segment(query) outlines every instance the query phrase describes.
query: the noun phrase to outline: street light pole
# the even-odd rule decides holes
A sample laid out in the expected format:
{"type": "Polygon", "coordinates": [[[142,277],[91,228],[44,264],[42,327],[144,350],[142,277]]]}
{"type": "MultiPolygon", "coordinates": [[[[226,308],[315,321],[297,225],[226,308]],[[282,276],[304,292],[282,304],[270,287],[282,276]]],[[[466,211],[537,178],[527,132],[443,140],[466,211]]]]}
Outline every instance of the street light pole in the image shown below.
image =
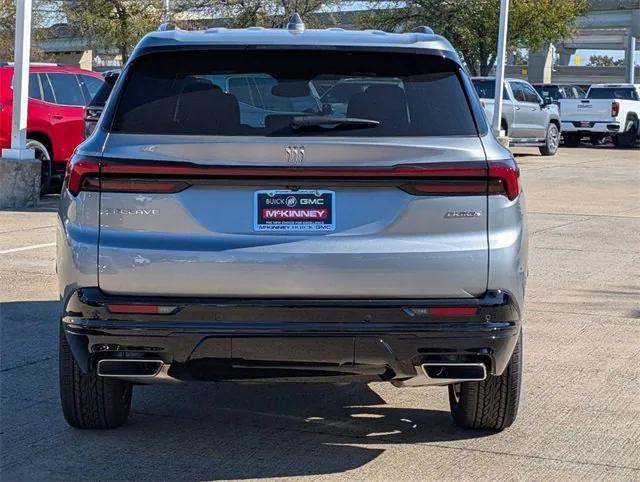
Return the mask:
{"type": "Polygon", "coordinates": [[[636,39],[631,31],[628,37],[628,43],[626,55],[626,82],[631,84],[635,84],[635,59],[636,39]]]}
{"type": "Polygon", "coordinates": [[[31,30],[32,0],[17,0],[16,6],[15,57],[13,81],[13,105],[12,116],[11,149],[3,149],[2,154],[3,159],[14,159],[18,160],[34,158],[34,151],[26,148],[26,137],[27,121],[30,48],[31,30]]]}
{"type": "Polygon", "coordinates": [[[492,127],[495,134],[501,137],[501,120],[503,96],[504,77],[505,69],[506,48],[508,24],[509,0],[501,0],[498,45],[496,70],[495,89],[494,108],[493,112],[492,127]]]}
{"type": "Polygon", "coordinates": [[[170,13],[170,0],[164,0],[164,9],[163,22],[170,22],[171,18],[170,13]]]}
{"type": "Polygon", "coordinates": [[[37,206],[39,201],[41,182],[41,161],[35,158],[34,149],[26,149],[28,99],[29,83],[29,71],[31,31],[32,0],[16,0],[15,59],[12,84],[13,92],[13,99],[11,127],[11,148],[3,149],[0,158],[0,208],[20,208],[28,206],[37,206]]]}

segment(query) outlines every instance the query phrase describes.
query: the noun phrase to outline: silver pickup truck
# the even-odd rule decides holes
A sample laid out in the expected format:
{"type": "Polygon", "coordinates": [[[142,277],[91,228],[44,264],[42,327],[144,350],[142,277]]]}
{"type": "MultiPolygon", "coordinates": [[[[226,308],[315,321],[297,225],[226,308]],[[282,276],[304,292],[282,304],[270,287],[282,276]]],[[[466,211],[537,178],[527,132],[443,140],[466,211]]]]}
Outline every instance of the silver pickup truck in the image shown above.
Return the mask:
{"type": "MultiPolygon", "coordinates": [[[[560,133],[561,128],[559,110],[550,98],[543,100],[532,86],[526,81],[515,79],[506,79],[503,94],[503,104],[501,128],[509,138],[511,145],[538,146],[542,155],[551,156],[556,154],[559,145],[560,133]]],[[[491,120],[493,116],[495,88],[495,77],[474,77],[472,81],[481,100],[487,119],[491,120]]]]}

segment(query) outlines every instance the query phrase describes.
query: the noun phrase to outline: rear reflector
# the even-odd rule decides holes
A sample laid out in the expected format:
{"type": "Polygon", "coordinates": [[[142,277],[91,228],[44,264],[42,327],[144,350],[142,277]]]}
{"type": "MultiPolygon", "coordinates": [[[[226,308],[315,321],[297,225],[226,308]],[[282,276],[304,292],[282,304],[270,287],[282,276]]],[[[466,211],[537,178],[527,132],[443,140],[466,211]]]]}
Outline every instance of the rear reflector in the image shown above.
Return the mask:
{"type": "Polygon", "coordinates": [[[111,313],[128,314],[172,314],[177,311],[178,307],[174,306],[142,305],[120,304],[106,304],[107,308],[111,313]]]}
{"type": "Polygon", "coordinates": [[[432,316],[471,316],[477,313],[477,307],[434,307],[428,309],[428,314],[432,316]]]}
{"type": "Polygon", "coordinates": [[[476,314],[479,309],[476,307],[413,307],[409,308],[404,308],[405,313],[412,317],[419,316],[434,316],[445,317],[468,316],[472,316],[476,314]]]}

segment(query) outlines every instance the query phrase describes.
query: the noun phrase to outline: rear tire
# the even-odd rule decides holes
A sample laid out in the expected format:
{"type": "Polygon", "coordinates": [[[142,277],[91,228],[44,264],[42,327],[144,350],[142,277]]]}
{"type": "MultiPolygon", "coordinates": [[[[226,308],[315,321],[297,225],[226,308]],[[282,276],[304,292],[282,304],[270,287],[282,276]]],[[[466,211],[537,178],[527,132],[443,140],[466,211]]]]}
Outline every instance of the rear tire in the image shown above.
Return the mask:
{"type": "Polygon", "coordinates": [[[579,135],[575,134],[564,133],[563,136],[564,142],[564,146],[574,148],[572,147],[577,147],[580,145],[580,141],[581,139],[579,135]]]}
{"type": "Polygon", "coordinates": [[[555,155],[558,149],[560,138],[560,133],[557,125],[553,123],[550,123],[547,128],[545,139],[545,144],[539,148],[541,155],[546,156],[551,156],[555,155]]]}
{"type": "Polygon", "coordinates": [[[518,410],[521,387],[522,373],[522,333],[519,337],[509,364],[501,376],[489,376],[485,381],[477,382],[467,382],[449,386],[449,400],[452,417],[458,426],[471,429],[502,430],[512,425],[516,418],[518,410]]]}
{"type": "Polygon", "coordinates": [[[638,123],[636,120],[627,132],[615,135],[613,140],[616,147],[621,148],[635,148],[638,135],[638,123]]]}
{"type": "Polygon", "coordinates": [[[73,427],[81,429],[109,429],[119,427],[126,422],[130,409],[132,393],[132,383],[110,378],[99,377],[93,370],[83,374],[73,357],[65,334],[61,324],[59,340],[59,379],[62,410],[67,423],[73,427]]]}
{"type": "Polygon", "coordinates": [[[50,187],[52,175],[52,163],[50,154],[46,146],[39,141],[32,139],[27,139],[26,148],[35,150],[35,159],[42,161],[41,163],[40,195],[48,193],[50,187]]]}

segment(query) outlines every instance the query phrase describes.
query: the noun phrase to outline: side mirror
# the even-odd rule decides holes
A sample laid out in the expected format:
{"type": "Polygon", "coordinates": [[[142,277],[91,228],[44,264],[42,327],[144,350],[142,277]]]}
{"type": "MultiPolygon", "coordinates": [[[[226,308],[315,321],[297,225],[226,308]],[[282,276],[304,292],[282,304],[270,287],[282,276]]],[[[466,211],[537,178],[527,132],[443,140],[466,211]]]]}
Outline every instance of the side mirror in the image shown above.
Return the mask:
{"type": "Polygon", "coordinates": [[[541,102],[541,107],[546,107],[550,105],[554,104],[554,100],[550,97],[543,97],[542,104],[541,102]]]}

